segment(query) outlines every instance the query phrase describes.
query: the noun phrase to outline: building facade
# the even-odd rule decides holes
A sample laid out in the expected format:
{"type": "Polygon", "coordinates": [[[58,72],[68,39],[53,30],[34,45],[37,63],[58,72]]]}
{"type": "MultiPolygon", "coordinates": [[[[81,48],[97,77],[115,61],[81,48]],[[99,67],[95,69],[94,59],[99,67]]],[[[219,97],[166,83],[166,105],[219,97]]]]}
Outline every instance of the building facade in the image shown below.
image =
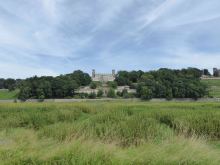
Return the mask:
{"type": "Polygon", "coordinates": [[[96,72],[93,68],[92,73],[92,81],[107,82],[111,82],[115,80],[116,74],[115,69],[114,71],[113,69],[111,74],[97,73],[96,72]]]}

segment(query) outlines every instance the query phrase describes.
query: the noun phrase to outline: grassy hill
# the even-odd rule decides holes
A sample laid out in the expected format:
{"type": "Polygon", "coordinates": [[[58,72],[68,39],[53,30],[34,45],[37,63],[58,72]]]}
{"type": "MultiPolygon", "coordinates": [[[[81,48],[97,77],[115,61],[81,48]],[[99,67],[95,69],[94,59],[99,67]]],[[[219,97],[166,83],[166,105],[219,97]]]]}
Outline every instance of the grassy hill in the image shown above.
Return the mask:
{"type": "Polygon", "coordinates": [[[30,103],[0,104],[0,165],[18,164],[41,165],[41,164],[54,165],[81,165],[88,164],[92,165],[103,164],[113,165],[142,164],[164,165],[187,164],[220,165],[220,103],[175,103],[171,102],[157,103],[116,101],[118,102],[94,102],[72,103],[30,103]]]}
{"type": "Polygon", "coordinates": [[[0,99],[13,99],[17,98],[18,92],[18,90],[12,91],[4,90],[0,90],[0,99]]]}
{"type": "Polygon", "coordinates": [[[209,89],[210,95],[211,96],[218,98],[220,98],[220,78],[219,80],[215,79],[217,80],[213,79],[214,80],[208,79],[210,80],[203,80],[201,81],[208,85],[209,89]]]}

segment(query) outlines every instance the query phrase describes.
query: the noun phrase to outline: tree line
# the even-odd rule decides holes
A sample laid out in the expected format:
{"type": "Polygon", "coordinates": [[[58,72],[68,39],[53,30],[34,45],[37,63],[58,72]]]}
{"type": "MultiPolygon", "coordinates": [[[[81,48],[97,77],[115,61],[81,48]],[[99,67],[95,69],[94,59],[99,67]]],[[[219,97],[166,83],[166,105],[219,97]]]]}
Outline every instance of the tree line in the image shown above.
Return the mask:
{"type": "Polygon", "coordinates": [[[77,70],[70,74],[62,75],[55,77],[46,76],[40,77],[34,76],[36,77],[29,78],[25,80],[21,83],[19,89],[20,87],[19,99],[24,100],[29,99],[27,98],[39,99],[60,98],[66,98],[73,97],[75,94],[76,89],[77,89],[81,86],[86,86],[90,84],[91,82],[91,78],[88,74],[83,72],[79,70],[77,70]]]}
{"type": "Polygon", "coordinates": [[[161,98],[171,99],[174,98],[190,98],[197,99],[203,97],[208,94],[207,86],[200,81],[200,77],[202,76],[203,72],[196,68],[191,68],[179,70],[174,70],[163,68],[156,71],[145,72],[141,71],[130,71],[132,72],[122,71],[118,72],[117,76],[115,81],[120,85],[127,85],[131,88],[135,88],[137,91],[137,97],[144,99],[161,98]]]}
{"type": "Polygon", "coordinates": [[[0,78],[0,89],[7,89],[11,91],[16,90],[14,89],[18,88],[19,85],[22,80],[20,79],[14,79],[10,78],[6,79],[0,78]]]}
{"type": "MultiPolygon", "coordinates": [[[[111,88],[111,92],[108,92],[113,96],[114,89],[118,86],[128,86],[132,89],[136,89],[137,93],[136,92],[135,97],[147,100],[153,98],[164,98],[168,99],[177,98],[192,98],[196,99],[208,95],[207,86],[200,81],[203,71],[195,68],[191,68],[179,70],[174,70],[165,68],[161,68],[160,70],[154,71],[145,72],[140,70],[138,71],[119,71],[116,76],[115,81],[108,83],[111,88]]],[[[62,98],[71,98],[77,95],[75,91],[81,86],[89,86],[93,89],[96,88],[96,84],[92,82],[91,78],[89,74],[79,70],[77,70],[70,74],[61,75],[56,77],[49,76],[45,76],[39,77],[35,76],[24,80],[6,79],[0,79],[0,89],[3,88],[13,90],[18,88],[20,92],[18,96],[20,100],[25,100],[30,98],[37,99],[62,98]]],[[[117,95],[119,96],[124,95],[127,97],[129,97],[126,91],[125,91],[117,95]]],[[[88,98],[94,98],[93,94],[88,98]]]]}

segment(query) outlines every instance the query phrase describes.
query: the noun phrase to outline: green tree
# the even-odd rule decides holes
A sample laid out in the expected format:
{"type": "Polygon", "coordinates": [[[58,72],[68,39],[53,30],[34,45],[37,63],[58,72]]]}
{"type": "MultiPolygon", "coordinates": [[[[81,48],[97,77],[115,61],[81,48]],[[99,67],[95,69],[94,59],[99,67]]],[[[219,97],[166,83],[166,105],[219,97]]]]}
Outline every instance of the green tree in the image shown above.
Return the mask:
{"type": "Polygon", "coordinates": [[[39,88],[36,90],[37,94],[37,99],[45,99],[45,94],[43,89],[41,88],[39,88]]]}
{"type": "Polygon", "coordinates": [[[171,100],[173,97],[172,89],[171,88],[167,88],[166,93],[166,98],[167,100],[171,100]]]}
{"type": "Polygon", "coordinates": [[[115,98],[116,97],[115,90],[112,88],[110,88],[107,94],[107,97],[111,98],[115,98]]]}
{"type": "Polygon", "coordinates": [[[108,86],[111,88],[116,89],[117,87],[117,83],[115,82],[108,82],[108,86]]]}
{"type": "Polygon", "coordinates": [[[92,89],[96,89],[97,87],[97,83],[93,82],[90,83],[90,88],[92,89]]]}
{"type": "Polygon", "coordinates": [[[91,99],[95,99],[96,98],[96,94],[97,93],[94,92],[90,93],[88,97],[91,99]]]}
{"type": "Polygon", "coordinates": [[[20,100],[25,101],[31,97],[31,88],[29,87],[22,87],[20,90],[18,97],[20,100]]]}
{"type": "Polygon", "coordinates": [[[141,89],[140,93],[141,97],[141,99],[145,100],[149,100],[152,99],[153,95],[152,90],[146,86],[143,86],[141,89]]]}
{"type": "Polygon", "coordinates": [[[104,93],[103,90],[99,89],[97,95],[97,97],[102,97],[104,93]]]}
{"type": "Polygon", "coordinates": [[[10,79],[6,79],[4,82],[4,87],[5,89],[9,89],[11,91],[15,89],[16,85],[16,80],[9,78],[10,79]]]}
{"type": "Polygon", "coordinates": [[[0,89],[3,89],[4,87],[4,79],[1,78],[0,81],[0,89]]]}

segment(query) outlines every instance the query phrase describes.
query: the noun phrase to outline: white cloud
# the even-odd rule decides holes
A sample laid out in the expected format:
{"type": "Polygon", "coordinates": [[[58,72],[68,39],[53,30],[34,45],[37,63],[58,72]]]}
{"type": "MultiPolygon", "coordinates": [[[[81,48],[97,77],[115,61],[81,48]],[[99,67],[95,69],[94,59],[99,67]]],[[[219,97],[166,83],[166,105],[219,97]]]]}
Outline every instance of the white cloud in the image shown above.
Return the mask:
{"type": "Polygon", "coordinates": [[[218,61],[213,59],[219,59],[220,52],[219,43],[219,34],[220,23],[217,21],[220,16],[220,5],[219,0],[154,0],[113,0],[109,1],[97,0],[92,1],[88,0],[36,0],[32,1],[28,0],[8,0],[6,1],[0,0],[0,52],[2,76],[7,77],[11,75],[29,76],[28,69],[31,73],[42,74],[40,73],[53,74],[58,71],[63,72],[72,68],[90,68],[91,66],[110,70],[114,67],[120,69],[120,67],[127,68],[141,68],[150,67],[155,64],[157,67],[164,66],[187,66],[191,65],[201,67],[205,66],[218,65],[218,61]],[[7,65],[15,66],[14,73],[7,65]],[[201,60],[200,65],[195,62],[201,60]],[[23,75],[21,70],[25,70],[23,75]]]}
{"type": "Polygon", "coordinates": [[[219,67],[220,55],[220,53],[216,53],[211,55],[207,53],[201,52],[195,52],[192,50],[185,49],[181,49],[179,50],[171,51],[168,53],[172,55],[169,56],[161,57],[159,62],[170,67],[176,67],[174,68],[185,67],[195,67],[202,68],[200,69],[206,68],[210,70],[214,67],[219,67]]]}
{"type": "Polygon", "coordinates": [[[59,74],[52,70],[44,68],[38,67],[30,67],[22,65],[13,64],[13,63],[0,62],[0,68],[1,72],[0,73],[0,77],[20,78],[22,78],[31,77],[36,75],[41,76],[56,76],[59,74]],[[2,72],[3,71],[5,72],[2,72]]]}
{"type": "Polygon", "coordinates": [[[140,28],[139,30],[141,30],[145,28],[149,25],[155,21],[168,11],[173,7],[179,3],[180,3],[181,0],[178,1],[174,0],[166,0],[154,9],[148,13],[148,12],[139,20],[144,23],[143,24],[140,28]]]}
{"type": "Polygon", "coordinates": [[[58,14],[57,6],[58,0],[40,0],[42,4],[44,10],[47,16],[51,18],[52,19],[56,19],[58,14]]]}

